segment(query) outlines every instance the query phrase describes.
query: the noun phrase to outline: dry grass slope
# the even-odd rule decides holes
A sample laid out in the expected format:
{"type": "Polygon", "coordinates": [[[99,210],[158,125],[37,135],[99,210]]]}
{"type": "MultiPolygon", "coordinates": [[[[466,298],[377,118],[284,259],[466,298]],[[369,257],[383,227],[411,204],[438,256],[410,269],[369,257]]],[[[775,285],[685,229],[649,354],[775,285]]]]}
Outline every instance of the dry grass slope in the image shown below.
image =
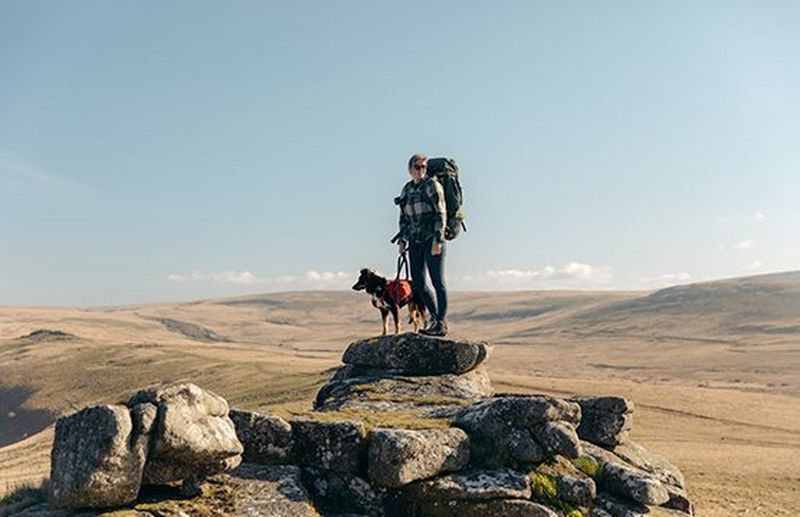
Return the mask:
{"type": "MultiPolygon", "coordinates": [[[[488,340],[497,345],[488,365],[498,391],[625,395],[637,403],[634,438],[674,461],[684,471],[700,515],[800,515],[800,464],[791,460],[800,453],[800,320],[800,273],[787,273],[675,287],[651,293],[546,291],[499,293],[457,293],[452,297],[450,321],[457,337],[488,340]]],[[[380,319],[362,294],[343,292],[305,292],[273,294],[186,303],[87,309],[0,307],[0,430],[7,446],[0,448],[0,494],[21,485],[36,485],[46,476],[53,418],[89,404],[122,400],[138,387],[161,382],[191,380],[228,398],[235,407],[276,411],[287,416],[307,411],[314,395],[351,341],[377,333],[380,319]],[[22,338],[38,328],[67,332],[71,337],[48,333],[22,338]]]]}

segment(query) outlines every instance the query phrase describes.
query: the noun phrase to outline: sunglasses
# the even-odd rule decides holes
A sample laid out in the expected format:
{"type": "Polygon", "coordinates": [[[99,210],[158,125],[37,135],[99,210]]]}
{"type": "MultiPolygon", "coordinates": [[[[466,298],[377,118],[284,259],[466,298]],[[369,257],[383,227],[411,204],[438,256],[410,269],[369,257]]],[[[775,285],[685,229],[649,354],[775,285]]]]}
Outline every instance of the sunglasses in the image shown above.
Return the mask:
{"type": "Polygon", "coordinates": [[[415,170],[422,170],[427,168],[427,165],[423,164],[415,164],[414,167],[415,170]]]}

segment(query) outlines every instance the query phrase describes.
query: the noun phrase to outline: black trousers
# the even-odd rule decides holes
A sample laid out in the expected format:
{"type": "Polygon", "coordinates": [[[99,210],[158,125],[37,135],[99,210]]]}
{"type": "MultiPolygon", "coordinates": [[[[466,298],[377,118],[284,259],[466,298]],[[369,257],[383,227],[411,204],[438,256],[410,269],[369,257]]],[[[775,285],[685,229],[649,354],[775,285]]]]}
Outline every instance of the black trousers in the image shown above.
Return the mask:
{"type": "Polygon", "coordinates": [[[445,320],[447,312],[448,300],[444,276],[444,262],[446,251],[446,244],[442,244],[442,253],[438,255],[432,255],[433,237],[423,242],[413,242],[409,244],[410,271],[415,291],[419,292],[427,310],[430,315],[441,321],[445,320]],[[428,285],[426,276],[427,271],[436,294],[435,299],[428,285]]]}

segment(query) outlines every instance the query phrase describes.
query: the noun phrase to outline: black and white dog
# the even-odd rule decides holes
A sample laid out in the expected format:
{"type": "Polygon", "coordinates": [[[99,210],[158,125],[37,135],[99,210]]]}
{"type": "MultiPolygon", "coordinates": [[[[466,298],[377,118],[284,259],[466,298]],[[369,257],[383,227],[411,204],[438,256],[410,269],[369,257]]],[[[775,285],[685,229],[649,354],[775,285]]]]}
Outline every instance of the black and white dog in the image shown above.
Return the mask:
{"type": "Polygon", "coordinates": [[[378,275],[372,270],[365,268],[360,271],[357,282],[352,286],[353,290],[359,291],[363,290],[372,296],[371,304],[381,312],[382,322],[382,334],[386,335],[388,330],[387,326],[388,316],[391,312],[394,321],[396,334],[400,334],[400,325],[399,310],[407,304],[409,312],[409,323],[412,324],[415,332],[425,328],[427,323],[424,303],[413,288],[413,285],[409,279],[408,283],[412,285],[409,300],[396,300],[388,287],[391,281],[378,275]]]}

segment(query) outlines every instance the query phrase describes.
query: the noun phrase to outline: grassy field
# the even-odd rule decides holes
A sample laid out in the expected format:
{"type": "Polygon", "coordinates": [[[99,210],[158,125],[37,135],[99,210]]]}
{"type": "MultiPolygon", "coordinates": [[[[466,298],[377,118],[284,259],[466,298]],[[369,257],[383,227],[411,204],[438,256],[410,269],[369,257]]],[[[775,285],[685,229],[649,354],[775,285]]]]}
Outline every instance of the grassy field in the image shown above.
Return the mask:
{"type": "MultiPolygon", "coordinates": [[[[450,322],[453,337],[488,341],[496,345],[488,363],[496,391],[557,394],[620,394],[636,403],[633,438],[667,457],[683,470],[700,516],[800,514],[800,444],[800,273],[787,273],[678,287],[655,292],[583,292],[553,291],[452,294],[450,322]]],[[[0,306],[0,495],[22,485],[36,485],[48,474],[52,424],[55,417],[92,403],[120,401],[140,387],[164,381],[191,381],[225,396],[235,407],[290,412],[309,410],[312,398],[351,341],[379,333],[381,320],[364,295],[346,292],[297,292],[185,303],[84,309],[0,306]],[[57,330],[66,334],[29,333],[39,329],[57,330]]]]}

